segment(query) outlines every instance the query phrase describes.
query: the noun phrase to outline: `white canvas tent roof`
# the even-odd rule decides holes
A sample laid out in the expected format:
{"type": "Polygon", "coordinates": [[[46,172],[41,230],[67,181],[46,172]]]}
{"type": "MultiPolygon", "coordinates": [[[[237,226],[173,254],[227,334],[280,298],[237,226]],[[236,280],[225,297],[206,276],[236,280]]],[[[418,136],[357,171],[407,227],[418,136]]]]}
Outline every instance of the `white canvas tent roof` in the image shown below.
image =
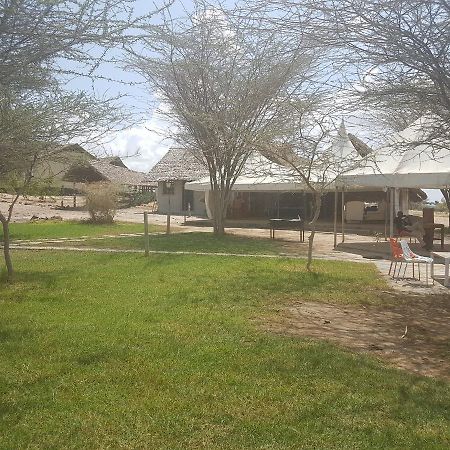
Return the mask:
{"type": "Polygon", "coordinates": [[[348,173],[342,177],[345,186],[373,187],[422,188],[428,189],[450,187],[450,145],[446,148],[435,148],[430,144],[419,144],[426,140],[430,122],[430,118],[421,118],[401,132],[393,136],[386,145],[374,152],[366,166],[348,173]]]}
{"type": "MultiPolygon", "coordinates": [[[[300,181],[299,175],[294,173],[292,169],[272,161],[258,153],[251,156],[247,161],[241,174],[237,179],[232,189],[238,191],[282,192],[303,191],[307,189],[304,183],[300,181]]],[[[324,142],[323,145],[331,149],[338,160],[354,160],[359,154],[349,139],[343,121],[338,133],[332,141],[324,142]]],[[[211,189],[209,176],[185,184],[185,189],[196,191],[207,191],[211,189]]],[[[330,183],[329,190],[333,190],[334,186],[330,183]]],[[[323,174],[317,173],[317,180],[323,174]]]]}
{"type": "MultiPolygon", "coordinates": [[[[243,170],[243,174],[238,177],[233,187],[233,190],[246,191],[284,191],[289,190],[296,191],[300,191],[304,189],[303,184],[298,182],[298,177],[294,177],[288,170],[280,165],[273,162],[259,154],[249,158],[243,170]]],[[[185,189],[196,191],[207,191],[211,189],[210,180],[209,176],[186,184],[185,189]]]]}

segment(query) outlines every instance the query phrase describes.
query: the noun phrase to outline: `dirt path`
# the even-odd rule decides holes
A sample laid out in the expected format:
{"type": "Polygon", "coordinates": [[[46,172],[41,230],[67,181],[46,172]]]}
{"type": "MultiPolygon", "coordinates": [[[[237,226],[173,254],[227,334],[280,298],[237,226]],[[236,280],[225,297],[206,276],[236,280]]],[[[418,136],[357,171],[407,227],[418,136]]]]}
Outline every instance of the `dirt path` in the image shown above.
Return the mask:
{"type": "Polygon", "coordinates": [[[396,367],[427,376],[442,378],[450,381],[450,295],[429,296],[419,298],[403,298],[395,295],[391,306],[344,306],[316,303],[298,302],[281,310],[278,314],[262,324],[263,328],[278,334],[324,339],[354,351],[365,353],[378,357],[396,367]]]}

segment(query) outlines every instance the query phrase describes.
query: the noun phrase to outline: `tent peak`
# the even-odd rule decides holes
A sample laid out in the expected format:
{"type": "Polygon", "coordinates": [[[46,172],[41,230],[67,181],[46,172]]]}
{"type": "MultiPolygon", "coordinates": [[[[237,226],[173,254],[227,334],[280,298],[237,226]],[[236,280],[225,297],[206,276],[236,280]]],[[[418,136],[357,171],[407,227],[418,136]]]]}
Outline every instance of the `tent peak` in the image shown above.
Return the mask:
{"type": "Polygon", "coordinates": [[[340,125],[338,132],[338,135],[343,138],[347,138],[348,136],[348,134],[345,125],[344,119],[342,117],[340,125]]]}

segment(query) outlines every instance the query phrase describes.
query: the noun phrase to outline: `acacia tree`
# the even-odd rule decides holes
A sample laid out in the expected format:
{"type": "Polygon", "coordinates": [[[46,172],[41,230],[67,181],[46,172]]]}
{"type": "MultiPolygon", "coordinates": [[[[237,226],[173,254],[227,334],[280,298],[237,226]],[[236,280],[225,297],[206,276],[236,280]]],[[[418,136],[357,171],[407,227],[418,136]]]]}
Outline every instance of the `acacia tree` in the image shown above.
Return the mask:
{"type": "Polygon", "coordinates": [[[21,195],[29,193],[40,180],[38,170],[45,170],[46,166],[54,163],[71,164],[67,159],[67,147],[61,144],[76,138],[79,144],[94,144],[100,141],[103,135],[122,119],[123,115],[111,99],[101,101],[81,93],[69,93],[53,91],[50,96],[47,92],[26,102],[10,102],[10,108],[0,109],[0,118],[3,124],[21,121],[21,125],[14,126],[12,136],[0,143],[0,190],[12,194],[12,199],[5,211],[0,207],[0,221],[3,231],[3,251],[9,280],[13,274],[13,267],[10,252],[9,225],[13,215],[14,206],[21,195]],[[13,138],[19,129],[21,133],[19,138],[13,138]]]}
{"type": "MultiPolygon", "coordinates": [[[[313,258],[313,247],[316,229],[316,224],[320,214],[324,194],[334,189],[341,176],[352,170],[362,166],[364,158],[356,151],[349,139],[343,121],[338,131],[334,125],[333,117],[331,109],[322,104],[323,98],[318,94],[305,99],[292,102],[283,130],[283,137],[274,145],[265,150],[265,154],[283,166],[286,179],[299,183],[312,196],[312,212],[309,222],[310,233],[308,241],[307,270],[311,270],[313,258]]],[[[278,178],[281,172],[277,168],[278,178]]]]}
{"type": "MultiPolygon", "coordinates": [[[[414,146],[428,144],[428,156],[432,158],[449,150],[450,134],[450,41],[449,37],[450,15],[450,3],[446,0],[331,0],[315,1],[267,0],[263,2],[248,0],[249,9],[264,14],[266,26],[292,35],[307,36],[320,47],[333,50],[327,57],[336,66],[341,67],[342,77],[346,84],[347,108],[349,112],[358,110],[388,130],[400,131],[425,114],[433,119],[423,121],[420,141],[397,145],[397,152],[403,152],[414,146]]],[[[442,192],[449,208],[450,202],[447,190],[443,188],[442,192]]]]}
{"type": "Polygon", "coordinates": [[[147,38],[141,42],[143,48],[148,48],[149,52],[130,51],[129,66],[140,73],[148,82],[151,89],[157,92],[167,106],[165,113],[176,127],[176,133],[172,138],[185,148],[189,149],[209,170],[214,234],[223,234],[226,215],[232,188],[250,154],[280,134],[285,102],[303,88],[315,66],[315,55],[302,47],[302,41],[291,42],[283,39],[276,32],[260,30],[254,19],[238,15],[217,7],[212,8],[202,2],[195,2],[195,12],[180,20],[174,20],[167,14],[163,14],[161,27],[157,30],[152,29],[147,38]]]}
{"type": "Polygon", "coordinates": [[[38,164],[61,158],[61,146],[76,138],[79,143],[88,142],[92,144],[102,135],[125,119],[113,98],[100,98],[82,91],[74,92],[67,90],[66,83],[81,75],[92,80],[106,77],[99,73],[102,64],[110,61],[110,50],[121,45],[128,39],[136,38],[135,25],[144,18],[134,18],[133,0],[58,0],[50,2],[43,2],[32,0],[0,0],[0,183],[3,189],[13,194],[12,200],[6,210],[0,210],[0,220],[3,230],[3,249],[9,279],[13,276],[13,269],[9,249],[9,224],[19,195],[26,192],[35,180],[35,169],[38,164]]]}
{"type": "Polygon", "coordinates": [[[307,34],[320,46],[332,47],[336,50],[331,56],[337,64],[341,64],[349,82],[348,88],[352,89],[358,101],[357,107],[366,106],[366,113],[376,112],[375,117],[382,113],[396,117],[398,110],[412,118],[410,123],[426,112],[435,118],[434,123],[430,122],[428,133],[423,138],[438,147],[448,147],[450,114],[450,41],[449,37],[450,5],[447,0],[333,0],[296,2],[288,0],[267,0],[265,9],[282,11],[282,21],[268,15],[268,22],[282,29],[289,28],[293,34],[307,34]],[[309,18],[307,24],[303,19],[305,15],[309,18]]]}

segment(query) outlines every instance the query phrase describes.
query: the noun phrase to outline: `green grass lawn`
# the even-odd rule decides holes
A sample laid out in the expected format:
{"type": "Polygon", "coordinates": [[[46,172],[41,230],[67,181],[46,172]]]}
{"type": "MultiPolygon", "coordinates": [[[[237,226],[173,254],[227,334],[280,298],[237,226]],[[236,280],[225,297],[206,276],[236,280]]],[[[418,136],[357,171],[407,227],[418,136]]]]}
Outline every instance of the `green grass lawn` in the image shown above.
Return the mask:
{"type": "Polygon", "coordinates": [[[450,444],[450,384],[388,368],[375,360],[348,352],[323,342],[272,335],[258,328],[258,318],[274,314],[279,306],[297,300],[347,303],[382,302],[379,292],[386,287],[372,265],[316,261],[317,274],[306,273],[304,262],[298,260],[203,256],[96,254],[21,251],[14,254],[18,279],[13,285],[0,284],[0,449],[39,448],[263,449],[310,448],[335,449],[448,448],[450,444]]]}
{"type": "MultiPolygon", "coordinates": [[[[145,231],[142,223],[117,223],[105,225],[100,225],[85,223],[78,221],[37,221],[39,222],[15,223],[10,223],[10,229],[11,239],[38,239],[68,237],[94,236],[109,235],[116,235],[122,233],[137,233],[145,231]]],[[[150,225],[150,231],[160,231],[164,229],[162,226],[150,225]]],[[[3,238],[3,232],[0,226],[0,242],[3,238]]]]}
{"type": "MultiPolygon", "coordinates": [[[[79,238],[83,236],[88,236],[87,240],[73,242],[69,241],[56,244],[50,241],[48,245],[125,249],[144,249],[144,236],[96,239],[104,235],[118,235],[122,233],[143,233],[143,225],[132,223],[118,223],[110,225],[95,225],[86,223],[69,221],[59,222],[46,221],[34,223],[11,223],[11,232],[12,242],[16,239],[30,240],[66,238],[79,238]]],[[[150,250],[163,251],[220,252],[246,254],[278,254],[282,249],[280,241],[227,235],[218,237],[208,232],[197,232],[181,233],[176,230],[170,235],[164,234],[165,227],[157,225],[149,225],[149,233],[162,233],[149,236],[150,250]]],[[[0,227],[0,243],[3,236],[0,227]]]]}
{"type": "MultiPolygon", "coordinates": [[[[151,250],[160,251],[176,251],[220,253],[255,254],[278,254],[282,248],[280,241],[265,239],[244,237],[231,235],[226,235],[218,237],[209,232],[189,232],[185,233],[173,233],[168,236],[164,233],[149,236],[149,246],[151,250]]],[[[66,246],[73,246],[122,249],[144,249],[144,236],[134,237],[106,238],[101,240],[95,239],[87,239],[86,241],[73,243],[69,242],[60,244],[66,246]]]]}

